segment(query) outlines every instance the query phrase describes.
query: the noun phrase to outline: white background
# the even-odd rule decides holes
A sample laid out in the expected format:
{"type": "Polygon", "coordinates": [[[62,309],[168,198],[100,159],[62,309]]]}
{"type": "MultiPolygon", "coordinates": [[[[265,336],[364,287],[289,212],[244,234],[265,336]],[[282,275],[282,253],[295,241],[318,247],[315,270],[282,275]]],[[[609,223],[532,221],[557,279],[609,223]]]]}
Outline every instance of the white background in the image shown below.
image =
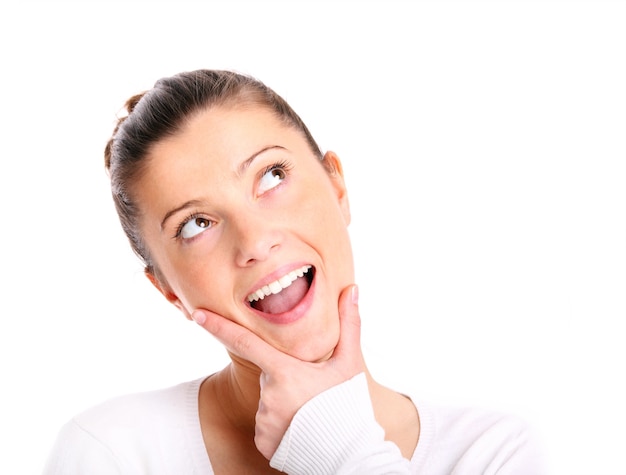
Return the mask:
{"type": "Polygon", "coordinates": [[[539,428],[550,456],[551,473],[567,475],[622,475],[626,473],[626,2],[600,1],[233,2],[4,2],[0,8],[1,71],[1,257],[0,360],[1,364],[0,473],[39,473],[59,426],[76,412],[114,395],[166,386],[214,372],[226,362],[224,350],[209,335],[177,313],[147,282],[120,229],[109,194],[101,153],[125,98],[152,85],[159,77],[201,67],[233,69],[257,76],[285,97],[307,122],[323,148],[335,150],[343,159],[353,210],[352,234],[361,294],[364,352],[374,376],[393,387],[413,387],[428,400],[485,406],[517,413],[539,428]]]}

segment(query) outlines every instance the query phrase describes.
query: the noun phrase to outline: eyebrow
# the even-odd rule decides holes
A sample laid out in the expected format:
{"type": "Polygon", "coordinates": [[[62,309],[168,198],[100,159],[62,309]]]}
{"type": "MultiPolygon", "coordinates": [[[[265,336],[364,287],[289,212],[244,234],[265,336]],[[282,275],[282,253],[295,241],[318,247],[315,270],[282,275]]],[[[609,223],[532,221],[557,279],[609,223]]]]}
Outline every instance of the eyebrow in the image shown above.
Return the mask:
{"type": "Polygon", "coordinates": [[[171,210],[166,213],[161,223],[161,230],[163,230],[165,226],[166,221],[173,215],[189,207],[198,206],[201,204],[201,200],[191,200],[184,203],[176,208],[171,210]]]}
{"type": "MultiPolygon", "coordinates": [[[[268,146],[256,152],[240,164],[237,170],[237,176],[241,176],[250,166],[255,159],[260,155],[269,150],[278,149],[287,150],[283,147],[278,145],[271,145],[273,146],[268,146]]],[[[167,212],[161,222],[161,230],[163,230],[168,219],[177,213],[187,208],[200,205],[203,203],[199,200],[195,199],[194,200],[190,200],[175,208],[167,212]]]]}
{"type": "Polygon", "coordinates": [[[241,163],[241,164],[238,168],[237,174],[240,176],[246,171],[254,160],[260,155],[269,150],[276,149],[287,150],[283,147],[278,145],[271,145],[264,148],[258,151],[241,163]]]}

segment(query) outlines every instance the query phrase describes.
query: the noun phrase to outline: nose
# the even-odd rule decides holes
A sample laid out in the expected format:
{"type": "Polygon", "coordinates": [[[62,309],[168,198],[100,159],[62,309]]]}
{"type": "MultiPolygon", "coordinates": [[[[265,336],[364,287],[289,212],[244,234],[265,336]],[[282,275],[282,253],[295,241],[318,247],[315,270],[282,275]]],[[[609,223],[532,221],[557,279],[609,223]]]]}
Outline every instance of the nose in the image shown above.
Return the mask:
{"type": "Polygon", "coordinates": [[[258,262],[266,260],[280,247],[283,238],[282,233],[272,221],[261,216],[250,216],[250,213],[239,217],[233,227],[235,232],[233,237],[235,246],[236,264],[241,267],[248,267],[258,262]]]}

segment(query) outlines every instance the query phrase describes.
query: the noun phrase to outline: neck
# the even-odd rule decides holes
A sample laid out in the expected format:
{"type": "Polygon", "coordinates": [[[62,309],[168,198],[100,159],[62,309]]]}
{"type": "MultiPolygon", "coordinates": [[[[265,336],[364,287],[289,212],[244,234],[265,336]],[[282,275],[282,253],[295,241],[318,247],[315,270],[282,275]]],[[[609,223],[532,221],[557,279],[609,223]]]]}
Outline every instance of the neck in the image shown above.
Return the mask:
{"type": "MultiPolygon", "coordinates": [[[[260,368],[231,354],[232,362],[222,370],[206,380],[200,389],[200,415],[209,408],[210,412],[207,416],[215,423],[222,427],[226,425],[241,433],[254,434],[256,414],[259,406],[260,388],[260,368]]],[[[393,441],[399,446],[405,458],[410,458],[415,448],[419,434],[419,419],[414,405],[409,399],[376,382],[366,368],[369,391],[375,416],[378,422],[385,430],[388,439],[393,441]]]]}
{"type": "Polygon", "coordinates": [[[208,380],[209,384],[203,385],[220,407],[221,411],[235,427],[246,428],[254,430],[255,416],[258,409],[260,394],[260,368],[249,362],[241,359],[231,354],[231,363],[208,380]]]}
{"type": "MultiPolygon", "coordinates": [[[[209,379],[209,383],[203,385],[203,389],[220,407],[221,413],[225,415],[235,427],[254,429],[256,413],[258,409],[260,394],[260,381],[261,369],[252,363],[230,353],[231,363],[222,370],[209,379]]],[[[365,370],[372,404],[377,418],[381,423],[386,419],[385,415],[389,412],[387,404],[389,396],[394,392],[376,382],[366,368],[365,370]]]]}

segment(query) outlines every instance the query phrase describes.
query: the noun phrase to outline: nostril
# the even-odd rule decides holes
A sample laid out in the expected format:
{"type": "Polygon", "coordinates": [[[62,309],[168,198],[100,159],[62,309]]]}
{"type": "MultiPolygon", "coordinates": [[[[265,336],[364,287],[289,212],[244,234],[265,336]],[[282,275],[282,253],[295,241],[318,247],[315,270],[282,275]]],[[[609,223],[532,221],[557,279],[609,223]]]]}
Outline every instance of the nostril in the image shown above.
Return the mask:
{"type": "Polygon", "coordinates": [[[237,266],[245,267],[253,265],[258,262],[266,260],[271,254],[280,248],[284,239],[284,234],[275,224],[272,220],[272,216],[262,213],[241,213],[237,220],[231,221],[225,238],[235,252],[237,266]]]}
{"type": "Polygon", "coordinates": [[[274,252],[280,248],[280,243],[275,243],[269,244],[267,241],[260,240],[242,245],[239,250],[239,257],[236,259],[239,265],[247,267],[253,265],[258,262],[266,260],[274,252]]]}

